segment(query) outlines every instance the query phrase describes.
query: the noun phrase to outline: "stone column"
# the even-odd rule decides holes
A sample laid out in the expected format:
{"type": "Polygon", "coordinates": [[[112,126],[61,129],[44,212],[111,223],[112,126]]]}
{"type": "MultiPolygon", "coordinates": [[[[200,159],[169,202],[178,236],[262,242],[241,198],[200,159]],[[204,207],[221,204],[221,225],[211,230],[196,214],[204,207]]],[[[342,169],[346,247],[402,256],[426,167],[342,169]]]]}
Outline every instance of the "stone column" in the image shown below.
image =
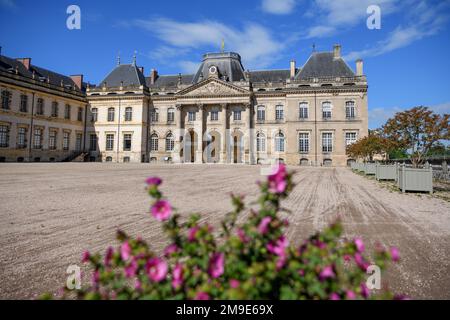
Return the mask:
{"type": "Polygon", "coordinates": [[[219,163],[228,163],[227,154],[227,138],[228,132],[227,132],[228,112],[228,108],[226,103],[225,103],[221,105],[222,111],[221,115],[223,119],[223,130],[221,135],[220,148],[220,156],[219,163]]]}
{"type": "Polygon", "coordinates": [[[195,131],[197,134],[197,146],[195,159],[195,163],[203,163],[203,136],[204,130],[203,126],[204,106],[203,104],[198,104],[198,119],[196,119],[195,124],[195,131]]]}
{"type": "Polygon", "coordinates": [[[256,164],[255,154],[257,153],[255,151],[256,147],[256,135],[253,123],[254,113],[254,108],[255,106],[251,102],[248,106],[248,120],[249,140],[249,164],[253,165],[256,164]]]}
{"type": "Polygon", "coordinates": [[[181,115],[182,111],[182,106],[180,105],[176,105],[175,112],[175,119],[176,128],[174,134],[174,145],[173,162],[175,163],[179,163],[183,161],[180,157],[181,145],[181,138],[183,134],[182,125],[182,119],[181,115]]]}

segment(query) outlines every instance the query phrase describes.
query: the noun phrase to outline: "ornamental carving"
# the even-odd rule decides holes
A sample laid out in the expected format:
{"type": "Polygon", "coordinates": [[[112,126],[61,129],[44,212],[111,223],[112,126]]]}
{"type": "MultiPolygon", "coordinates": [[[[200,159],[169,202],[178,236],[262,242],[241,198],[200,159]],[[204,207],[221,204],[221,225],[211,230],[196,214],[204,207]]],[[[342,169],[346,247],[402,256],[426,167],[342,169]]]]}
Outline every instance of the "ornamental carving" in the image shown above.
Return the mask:
{"type": "Polygon", "coordinates": [[[227,95],[242,94],[242,92],[224,85],[220,84],[216,82],[210,82],[202,86],[187,93],[185,94],[188,96],[200,96],[205,95],[203,96],[220,95],[227,95]]]}

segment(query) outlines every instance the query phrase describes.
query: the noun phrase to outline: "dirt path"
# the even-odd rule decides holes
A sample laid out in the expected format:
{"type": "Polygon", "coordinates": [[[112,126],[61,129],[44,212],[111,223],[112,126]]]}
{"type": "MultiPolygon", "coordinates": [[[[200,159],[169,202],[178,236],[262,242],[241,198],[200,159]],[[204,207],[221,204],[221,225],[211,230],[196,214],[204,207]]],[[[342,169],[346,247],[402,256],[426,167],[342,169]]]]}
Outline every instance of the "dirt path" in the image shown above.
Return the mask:
{"type": "MultiPolygon", "coordinates": [[[[227,194],[231,192],[247,194],[249,200],[255,199],[257,188],[254,182],[261,179],[258,166],[194,165],[153,166],[142,164],[4,164],[0,165],[0,298],[32,298],[47,290],[54,291],[65,283],[66,269],[70,264],[79,264],[81,252],[87,248],[93,251],[102,250],[114,243],[115,229],[120,228],[133,235],[142,235],[159,251],[166,243],[157,223],[148,214],[149,201],[144,189],[144,178],[150,175],[158,175],[164,179],[163,189],[176,207],[183,208],[181,214],[197,211],[216,226],[219,220],[231,207],[227,194]]],[[[346,236],[362,236],[370,248],[378,241],[386,245],[399,247],[402,258],[401,262],[383,277],[396,292],[403,292],[415,298],[450,298],[450,203],[426,195],[402,194],[382,188],[376,183],[355,174],[344,168],[297,168],[295,179],[298,185],[284,206],[294,212],[289,217],[291,225],[287,233],[291,241],[298,242],[340,216],[344,223],[346,236]]]]}

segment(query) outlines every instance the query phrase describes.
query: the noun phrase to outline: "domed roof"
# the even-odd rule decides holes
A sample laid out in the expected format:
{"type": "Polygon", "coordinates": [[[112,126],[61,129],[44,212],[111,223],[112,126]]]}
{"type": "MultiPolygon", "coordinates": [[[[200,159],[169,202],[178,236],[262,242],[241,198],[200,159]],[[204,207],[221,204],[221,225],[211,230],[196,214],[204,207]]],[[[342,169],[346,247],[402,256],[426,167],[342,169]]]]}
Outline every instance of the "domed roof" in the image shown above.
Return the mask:
{"type": "Polygon", "coordinates": [[[210,68],[214,66],[217,68],[217,75],[219,79],[226,81],[237,81],[246,80],[244,69],[241,62],[241,58],[239,54],[232,52],[223,52],[219,53],[208,53],[203,55],[203,60],[198,70],[193,79],[192,83],[197,83],[205,79],[207,79],[210,74],[210,68]]]}

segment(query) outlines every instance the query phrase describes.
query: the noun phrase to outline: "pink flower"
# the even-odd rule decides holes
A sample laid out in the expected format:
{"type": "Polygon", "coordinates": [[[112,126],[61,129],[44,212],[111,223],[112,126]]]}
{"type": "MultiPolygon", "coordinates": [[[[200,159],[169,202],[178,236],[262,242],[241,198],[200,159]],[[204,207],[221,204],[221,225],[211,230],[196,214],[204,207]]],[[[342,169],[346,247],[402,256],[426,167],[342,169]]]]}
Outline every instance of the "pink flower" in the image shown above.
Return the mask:
{"type": "Polygon", "coordinates": [[[287,239],[283,236],[282,236],[274,243],[276,244],[272,243],[267,244],[267,250],[273,254],[280,256],[284,256],[285,254],[285,249],[288,245],[289,243],[287,239]]]}
{"type": "Polygon", "coordinates": [[[188,231],[188,241],[191,242],[195,241],[196,240],[197,232],[198,232],[200,228],[197,226],[195,226],[191,228],[188,231]]]}
{"type": "Polygon", "coordinates": [[[108,248],[105,255],[104,262],[105,266],[110,266],[111,261],[114,251],[115,250],[111,247],[108,247],[108,248]]]}
{"type": "Polygon", "coordinates": [[[323,268],[319,276],[320,279],[323,280],[329,278],[334,278],[335,276],[335,274],[333,270],[333,266],[330,265],[323,268]]]}
{"type": "Polygon", "coordinates": [[[277,271],[281,270],[284,266],[287,260],[287,257],[285,253],[281,255],[277,258],[276,265],[276,269],[277,271]]]}
{"type": "Polygon", "coordinates": [[[357,253],[354,256],[355,261],[358,267],[360,268],[364,271],[366,271],[369,266],[369,263],[366,261],[365,260],[361,254],[357,253]]]}
{"type": "Polygon", "coordinates": [[[250,240],[249,239],[246,235],[244,230],[240,228],[237,229],[237,234],[238,236],[242,242],[246,243],[250,240]]]}
{"type": "Polygon", "coordinates": [[[142,288],[142,286],[141,282],[137,279],[136,278],[134,286],[135,290],[141,290],[142,288]]]}
{"type": "Polygon", "coordinates": [[[122,260],[126,261],[130,258],[132,249],[128,241],[121,245],[121,256],[122,260]]]}
{"type": "Polygon", "coordinates": [[[365,247],[362,239],[360,238],[355,238],[354,241],[354,243],[358,252],[361,253],[365,250],[365,247]]]}
{"type": "Polygon", "coordinates": [[[179,287],[183,284],[183,269],[181,264],[177,263],[173,270],[172,275],[172,287],[175,289],[179,287]]]}
{"type": "Polygon", "coordinates": [[[100,278],[99,270],[95,270],[92,276],[92,283],[94,287],[98,286],[100,278]]]}
{"type": "Polygon", "coordinates": [[[136,260],[132,260],[130,264],[129,265],[125,267],[124,272],[125,272],[125,276],[128,278],[134,277],[138,268],[138,264],[137,264],[136,260]]]}
{"type": "Polygon", "coordinates": [[[159,282],[166,278],[168,267],[166,262],[158,258],[152,258],[147,261],[146,267],[146,271],[148,275],[152,281],[159,282]]]}
{"type": "Polygon", "coordinates": [[[329,299],[332,300],[340,300],[340,296],[336,293],[333,293],[331,294],[329,299]]]}
{"type": "Polygon", "coordinates": [[[368,288],[365,283],[360,284],[361,294],[364,298],[368,298],[370,294],[370,292],[368,288]]]}
{"type": "Polygon", "coordinates": [[[278,170],[273,174],[268,177],[269,192],[277,194],[281,194],[282,193],[286,190],[287,184],[286,177],[287,179],[286,166],[283,164],[278,164],[277,168],[278,170]]]}
{"type": "Polygon", "coordinates": [[[171,206],[169,202],[165,200],[159,200],[152,206],[151,211],[152,214],[157,220],[162,221],[167,220],[170,216],[172,210],[171,206]]]}
{"type": "Polygon", "coordinates": [[[270,217],[264,217],[261,221],[258,227],[258,231],[259,233],[264,234],[268,232],[269,230],[269,225],[272,220],[272,218],[270,217]]]}
{"type": "Polygon", "coordinates": [[[230,287],[233,288],[238,288],[240,284],[240,282],[239,281],[235,279],[231,279],[229,283],[230,283],[230,287]]]}
{"type": "Polygon", "coordinates": [[[394,247],[393,246],[390,250],[391,255],[392,259],[392,261],[396,262],[400,260],[399,252],[398,248],[394,247]]]}
{"type": "Polygon", "coordinates": [[[303,269],[300,269],[298,272],[298,273],[300,276],[304,276],[305,272],[303,269]]]}
{"type": "Polygon", "coordinates": [[[214,253],[211,257],[209,261],[209,266],[208,271],[209,275],[213,278],[217,278],[221,276],[224,272],[224,254],[222,253],[214,253]]]}
{"type": "Polygon", "coordinates": [[[351,290],[347,290],[346,294],[346,298],[350,300],[352,300],[356,299],[356,294],[351,290]]]}
{"type": "Polygon", "coordinates": [[[175,253],[179,250],[178,246],[174,243],[172,244],[171,244],[164,249],[164,254],[166,257],[170,257],[171,255],[175,253]]]}
{"type": "Polygon", "coordinates": [[[351,255],[346,254],[345,256],[344,254],[344,261],[348,261],[346,262],[351,261],[352,258],[351,255]]]}
{"type": "Polygon", "coordinates": [[[160,178],[156,177],[148,177],[146,181],[147,185],[152,186],[157,186],[161,184],[162,180],[160,178]]]}
{"type": "Polygon", "coordinates": [[[197,293],[197,294],[195,298],[195,300],[210,300],[210,299],[209,295],[205,292],[201,292],[197,293]]]}
{"type": "Polygon", "coordinates": [[[90,258],[90,254],[89,251],[84,251],[82,255],[82,263],[84,263],[88,262],[90,258]]]}

